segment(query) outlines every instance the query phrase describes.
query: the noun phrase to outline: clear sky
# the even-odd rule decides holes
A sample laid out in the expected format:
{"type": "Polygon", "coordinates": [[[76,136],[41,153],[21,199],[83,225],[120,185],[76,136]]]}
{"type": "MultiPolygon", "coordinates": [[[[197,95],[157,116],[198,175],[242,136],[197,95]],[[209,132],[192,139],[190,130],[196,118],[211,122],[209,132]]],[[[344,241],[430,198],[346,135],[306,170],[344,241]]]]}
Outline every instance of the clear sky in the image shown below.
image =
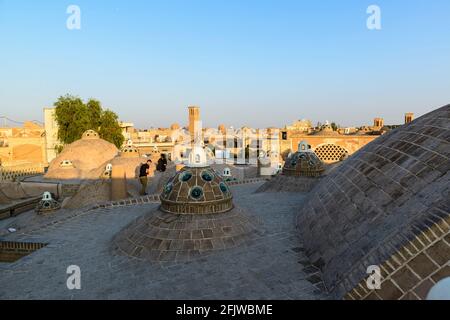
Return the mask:
{"type": "Polygon", "coordinates": [[[418,116],[450,102],[450,0],[325,0],[164,0],[152,1],[98,0],[46,1],[0,0],[0,113],[16,120],[43,119],[42,108],[53,104],[58,96],[70,93],[86,99],[92,97],[99,99],[106,106],[117,112],[122,120],[134,122],[137,127],[167,126],[174,122],[184,125],[187,121],[187,105],[200,105],[205,126],[216,126],[220,123],[237,126],[246,125],[256,127],[281,126],[302,118],[309,118],[314,122],[335,121],[342,125],[370,124],[375,116],[384,117],[387,124],[402,123],[404,112],[414,112],[418,116]],[[367,30],[367,6],[375,4],[381,8],[382,30],[367,30]],[[67,7],[73,3],[81,8],[81,30],[66,29],[67,7]]]}

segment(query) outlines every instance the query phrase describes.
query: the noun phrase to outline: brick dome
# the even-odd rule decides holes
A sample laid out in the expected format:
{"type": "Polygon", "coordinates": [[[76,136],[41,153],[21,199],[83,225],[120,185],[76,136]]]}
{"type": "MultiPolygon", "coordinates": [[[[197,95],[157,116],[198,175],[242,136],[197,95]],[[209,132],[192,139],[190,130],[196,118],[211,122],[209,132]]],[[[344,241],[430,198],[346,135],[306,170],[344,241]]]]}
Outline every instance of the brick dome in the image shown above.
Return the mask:
{"type": "Polygon", "coordinates": [[[232,199],[232,195],[227,184],[223,181],[222,177],[218,174],[209,166],[201,167],[193,167],[185,166],[178,172],[166,183],[160,196],[161,202],[161,210],[168,212],[180,214],[193,214],[197,213],[202,214],[225,212],[233,208],[232,199]]]}
{"type": "Polygon", "coordinates": [[[131,158],[139,158],[140,156],[139,150],[135,147],[132,145],[125,145],[127,146],[123,146],[120,151],[120,157],[131,158]]]}
{"type": "MultiPolygon", "coordinates": [[[[121,166],[125,169],[126,178],[131,180],[136,178],[139,176],[139,172],[140,166],[148,160],[148,158],[136,156],[124,156],[120,155],[103,163],[97,168],[91,171],[86,175],[86,179],[90,179],[109,178],[111,173],[110,169],[111,169],[115,166],[121,166]]],[[[150,168],[150,172],[149,176],[153,176],[155,168],[153,164],[150,168]]]]}
{"type": "Polygon", "coordinates": [[[333,130],[333,129],[330,125],[326,125],[323,127],[318,131],[313,133],[313,135],[326,136],[338,136],[339,134],[338,132],[333,130]]]}
{"type": "Polygon", "coordinates": [[[99,165],[115,157],[118,153],[117,147],[113,144],[100,138],[96,132],[92,130],[89,130],[84,133],[82,138],[73,142],[73,143],[66,145],[60,154],[50,162],[48,171],[44,177],[48,179],[83,179],[87,177],[91,171],[99,167],[99,165]],[[70,162],[72,166],[65,166],[64,162],[70,162]]]}
{"type": "Polygon", "coordinates": [[[289,155],[286,160],[284,165],[282,171],[284,175],[293,176],[308,176],[313,177],[321,175],[325,169],[324,164],[310,148],[306,142],[303,141],[299,143],[298,151],[289,155]]]}
{"type": "Polygon", "coordinates": [[[351,299],[424,299],[431,285],[450,272],[448,265],[450,261],[450,159],[450,104],[423,116],[380,137],[361,149],[320,181],[304,202],[297,218],[298,229],[311,263],[322,270],[324,284],[333,297],[351,299]],[[380,267],[382,279],[380,290],[369,290],[366,284],[368,266],[380,267]]]}
{"type": "Polygon", "coordinates": [[[178,172],[166,183],[160,196],[161,206],[127,226],[112,241],[112,250],[118,254],[149,261],[180,262],[193,260],[217,251],[228,249],[239,246],[252,239],[255,233],[257,223],[249,218],[238,208],[233,207],[231,192],[218,173],[208,166],[200,167],[192,167],[186,166],[178,172]]]}
{"type": "Polygon", "coordinates": [[[136,220],[121,231],[112,241],[112,249],[116,254],[154,262],[178,262],[194,260],[215,252],[234,248],[243,245],[252,239],[257,229],[258,223],[248,218],[237,207],[228,212],[211,214],[175,214],[154,210],[136,220]]]}
{"type": "Polygon", "coordinates": [[[80,139],[100,139],[99,135],[96,131],[89,129],[90,130],[86,130],[82,135],[82,138],[80,139]]]}

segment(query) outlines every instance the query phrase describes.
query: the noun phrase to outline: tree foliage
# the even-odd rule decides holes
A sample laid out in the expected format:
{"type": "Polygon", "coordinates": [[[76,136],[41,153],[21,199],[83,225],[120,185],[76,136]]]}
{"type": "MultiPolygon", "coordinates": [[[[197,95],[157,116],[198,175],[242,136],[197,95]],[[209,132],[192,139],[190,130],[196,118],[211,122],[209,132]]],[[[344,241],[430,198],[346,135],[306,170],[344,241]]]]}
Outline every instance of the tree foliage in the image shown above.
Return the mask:
{"type": "Polygon", "coordinates": [[[110,110],[106,110],[101,113],[100,120],[99,135],[104,139],[114,144],[119,147],[124,143],[124,137],[118,121],[118,117],[115,113],[110,110]]]}
{"type": "Polygon", "coordinates": [[[340,127],[340,125],[339,125],[334,122],[333,123],[332,121],[331,126],[333,130],[333,131],[337,131],[340,127]]]}
{"type": "Polygon", "coordinates": [[[101,138],[114,144],[119,147],[123,144],[124,140],[119,123],[117,115],[110,110],[103,110],[100,102],[94,99],[90,99],[85,103],[78,97],[70,95],[62,96],[54,103],[55,109],[55,119],[58,125],[58,139],[64,144],[69,144],[81,138],[84,131],[91,129],[97,131],[101,138]]]}

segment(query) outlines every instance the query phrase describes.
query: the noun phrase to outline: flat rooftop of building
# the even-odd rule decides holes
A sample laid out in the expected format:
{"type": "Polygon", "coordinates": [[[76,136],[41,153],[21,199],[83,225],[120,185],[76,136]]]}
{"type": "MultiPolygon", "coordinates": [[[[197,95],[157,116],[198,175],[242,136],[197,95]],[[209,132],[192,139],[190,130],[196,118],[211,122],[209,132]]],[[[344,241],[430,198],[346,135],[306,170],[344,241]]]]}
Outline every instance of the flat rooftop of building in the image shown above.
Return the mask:
{"type": "Polygon", "coordinates": [[[260,183],[231,186],[235,204],[258,225],[258,237],[240,247],[218,252],[187,262],[152,263],[115,255],[111,252],[111,240],[117,233],[134,220],[158,207],[158,203],[153,203],[123,207],[103,208],[87,211],[61,210],[50,216],[38,216],[31,211],[0,222],[0,240],[43,243],[48,245],[12,263],[0,263],[0,299],[268,299],[328,299],[327,295],[322,291],[320,276],[315,268],[309,265],[295,230],[295,215],[306,194],[296,193],[254,193],[261,185],[260,183]],[[81,270],[81,290],[69,290],[66,285],[67,269],[71,265],[78,265],[81,270]],[[9,226],[18,229],[15,233],[7,233],[9,226]]]}

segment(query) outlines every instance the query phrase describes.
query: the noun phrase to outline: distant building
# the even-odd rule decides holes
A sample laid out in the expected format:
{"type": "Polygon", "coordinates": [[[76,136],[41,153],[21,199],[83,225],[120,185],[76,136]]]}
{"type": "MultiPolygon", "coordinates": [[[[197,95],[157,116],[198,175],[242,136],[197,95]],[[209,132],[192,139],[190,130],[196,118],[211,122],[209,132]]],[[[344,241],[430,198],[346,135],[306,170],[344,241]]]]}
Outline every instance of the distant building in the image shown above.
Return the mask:
{"type": "Polygon", "coordinates": [[[26,121],[22,127],[4,127],[0,128],[0,160],[3,166],[23,164],[46,164],[45,139],[45,132],[42,126],[34,122],[26,121]]]}
{"type": "Polygon", "coordinates": [[[120,121],[119,124],[122,130],[122,134],[124,137],[126,142],[127,141],[131,139],[131,136],[135,129],[134,128],[134,124],[130,122],[124,122],[120,121]]]}
{"type": "Polygon", "coordinates": [[[190,106],[188,107],[189,111],[189,132],[191,136],[191,142],[195,140],[195,135],[198,134],[198,130],[197,126],[199,125],[200,117],[200,108],[196,106],[190,106]]]}
{"type": "Polygon", "coordinates": [[[44,108],[44,118],[45,140],[46,162],[49,163],[57,156],[57,146],[60,144],[58,138],[58,125],[55,118],[55,108],[44,108]]]}
{"type": "Polygon", "coordinates": [[[377,129],[384,127],[384,119],[382,118],[374,118],[374,130],[377,129]]]}
{"type": "Polygon", "coordinates": [[[283,159],[286,159],[288,154],[298,151],[297,146],[302,141],[306,141],[321,160],[327,163],[331,163],[340,161],[352,154],[368,143],[377,138],[380,134],[379,132],[385,124],[382,118],[374,118],[374,127],[368,127],[362,130],[354,128],[344,128],[335,130],[328,121],[323,125],[319,125],[314,128],[311,125],[311,121],[307,120],[303,120],[295,122],[290,126],[286,126],[280,132],[280,152],[283,159]]]}
{"type": "Polygon", "coordinates": [[[413,121],[414,119],[414,113],[405,113],[405,124],[407,124],[413,121]]]}

